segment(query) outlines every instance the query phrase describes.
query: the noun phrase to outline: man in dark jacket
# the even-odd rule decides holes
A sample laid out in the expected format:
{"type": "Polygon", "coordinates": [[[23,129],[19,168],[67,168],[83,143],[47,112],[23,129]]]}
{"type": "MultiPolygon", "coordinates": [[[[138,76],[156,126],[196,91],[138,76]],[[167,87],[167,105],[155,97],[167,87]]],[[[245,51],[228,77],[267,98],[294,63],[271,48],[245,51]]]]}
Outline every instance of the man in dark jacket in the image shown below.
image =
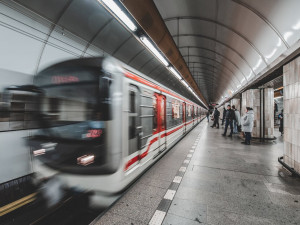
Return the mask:
{"type": "Polygon", "coordinates": [[[218,130],[219,128],[219,119],[220,113],[217,108],[215,108],[213,116],[214,118],[214,122],[212,126],[211,125],[212,128],[217,126],[218,130]]]}
{"type": "Polygon", "coordinates": [[[206,122],[209,122],[209,117],[210,113],[209,109],[206,114],[207,119],[208,121],[206,122]]]}
{"type": "Polygon", "coordinates": [[[224,133],[221,135],[226,136],[228,126],[230,126],[231,131],[229,135],[228,136],[228,137],[232,137],[233,131],[233,121],[235,118],[235,114],[233,110],[232,110],[230,105],[228,105],[227,108],[225,118],[225,126],[224,133]]]}

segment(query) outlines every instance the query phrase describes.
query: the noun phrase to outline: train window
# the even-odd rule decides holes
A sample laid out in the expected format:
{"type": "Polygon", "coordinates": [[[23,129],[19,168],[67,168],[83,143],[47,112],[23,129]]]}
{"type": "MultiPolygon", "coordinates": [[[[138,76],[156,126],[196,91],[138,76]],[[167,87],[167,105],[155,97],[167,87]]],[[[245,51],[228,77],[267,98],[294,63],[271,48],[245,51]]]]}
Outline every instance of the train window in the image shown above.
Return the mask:
{"type": "Polygon", "coordinates": [[[161,106],[160,111],[161,127],[162,130],[166,129],[165,128],[165,113],[166,115],[165,110],[166,106],[165,108],[165,101],[163,97],[160,105],[160,108],[161,106]]]}
{"type": "Polygon", "coordinates": [[[180,105],[178,101],[173,101],[172,104],[172,118],[176,119],[180,118],[180,105]]]}
{"type": "Polygon", "coordinates": [[[174,106],[172,101],[172,120],[174,117],[174,106]]]}
{"type": "Polygon", "coordinates": [[[136,97],[136,93],[134,91],[130,91],[129,104],[129,108],[130,106],[129,110],[131,113],[135,113],[136,111],[136,101],[135,103],[136,97]]]}
{"type": "Polygon", "coordinates": [[[191,106],[192,109],[191,110],[192,118],[194,118],[194,106],[191,106]]]}
{"type": "Polygon", "coordinates": [[[153,103],[152,101],[153,107],[153,132],[156,132],[157,130],[157,97],[155,96],[153,96],[153,103]]]}
{"type": "Polygon", "coordinates": [[[132,139],[136,137],[136,92],[132,90],[130,90],[129,95],[129,139],[132,139]]]}
{"type": "Polygon", "coordinates": [[[190,118],[191,114],[191,106],[189,105],[187,107],[188,115],[190,118]]]}

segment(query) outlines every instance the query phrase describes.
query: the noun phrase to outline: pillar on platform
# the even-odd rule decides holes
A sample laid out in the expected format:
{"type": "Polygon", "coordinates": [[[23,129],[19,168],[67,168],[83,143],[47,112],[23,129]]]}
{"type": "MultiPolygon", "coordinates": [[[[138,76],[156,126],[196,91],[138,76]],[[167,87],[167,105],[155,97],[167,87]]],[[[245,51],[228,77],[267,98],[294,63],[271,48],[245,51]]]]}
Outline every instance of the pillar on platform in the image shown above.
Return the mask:
{"type": "Polygon", "coordinates": [[[300,56],[283,67],[283,82],[284,92],[283,96],[284,112],[284,162],[299,173],[300,173],[300,56]]]}
{"type": "Polygon", "coordinates": [[[262,89],[252,89],[245,91],[242,95],[242,101],[241,114],[243,117],[246,113],[246,107],[250,107],[253,108],[254,114],[254,125],[252,135],[254,138],[267,139],[274,139],[274,92],[273,88],[264,88],[262,89]]]}
{"type": "Polygon", "coordinates": [[[242,93],[242,99],[241,116],[244,116],[246,113],[246,107],[250,107],[253,108],[254,114],[254,125],[252,133],[252,137],[256,138],[260,138],[260,123],[261,125],[260,118],[260,90],[258,89],[251,89],[242,93]]]}

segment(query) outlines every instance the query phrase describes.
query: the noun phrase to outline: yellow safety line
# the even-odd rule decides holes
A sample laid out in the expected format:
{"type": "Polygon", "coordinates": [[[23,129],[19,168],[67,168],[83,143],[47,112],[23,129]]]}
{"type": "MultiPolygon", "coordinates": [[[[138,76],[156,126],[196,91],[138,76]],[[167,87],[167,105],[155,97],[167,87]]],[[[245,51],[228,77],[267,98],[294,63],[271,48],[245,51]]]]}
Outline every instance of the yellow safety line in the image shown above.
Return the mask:
{"type": "Polygon", "coordinates": [[[10,212],[27,204],[35,200],[36,193],[32,193],[32,194],[26,196],[20,199],[6,205],[0,208],[0,216],[2,216],[10,212]]]}

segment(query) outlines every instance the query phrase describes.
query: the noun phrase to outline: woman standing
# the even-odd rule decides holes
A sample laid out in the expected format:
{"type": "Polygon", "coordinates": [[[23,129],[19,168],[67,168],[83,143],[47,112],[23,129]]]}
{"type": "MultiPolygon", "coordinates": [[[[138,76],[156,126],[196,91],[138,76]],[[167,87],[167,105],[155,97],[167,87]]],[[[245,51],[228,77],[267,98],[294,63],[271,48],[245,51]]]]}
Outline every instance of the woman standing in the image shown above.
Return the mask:
{"type": "Polygon", "coordinates": [[[251,137],[251,133],[253,129],[254,121],[254,113],[252,108],[250,107],[246,107],[246,113],[243,117],[241,121],[242,129],[245,134],[245,142],[242,142],[242,144],[250,145],[251,137]]]}

